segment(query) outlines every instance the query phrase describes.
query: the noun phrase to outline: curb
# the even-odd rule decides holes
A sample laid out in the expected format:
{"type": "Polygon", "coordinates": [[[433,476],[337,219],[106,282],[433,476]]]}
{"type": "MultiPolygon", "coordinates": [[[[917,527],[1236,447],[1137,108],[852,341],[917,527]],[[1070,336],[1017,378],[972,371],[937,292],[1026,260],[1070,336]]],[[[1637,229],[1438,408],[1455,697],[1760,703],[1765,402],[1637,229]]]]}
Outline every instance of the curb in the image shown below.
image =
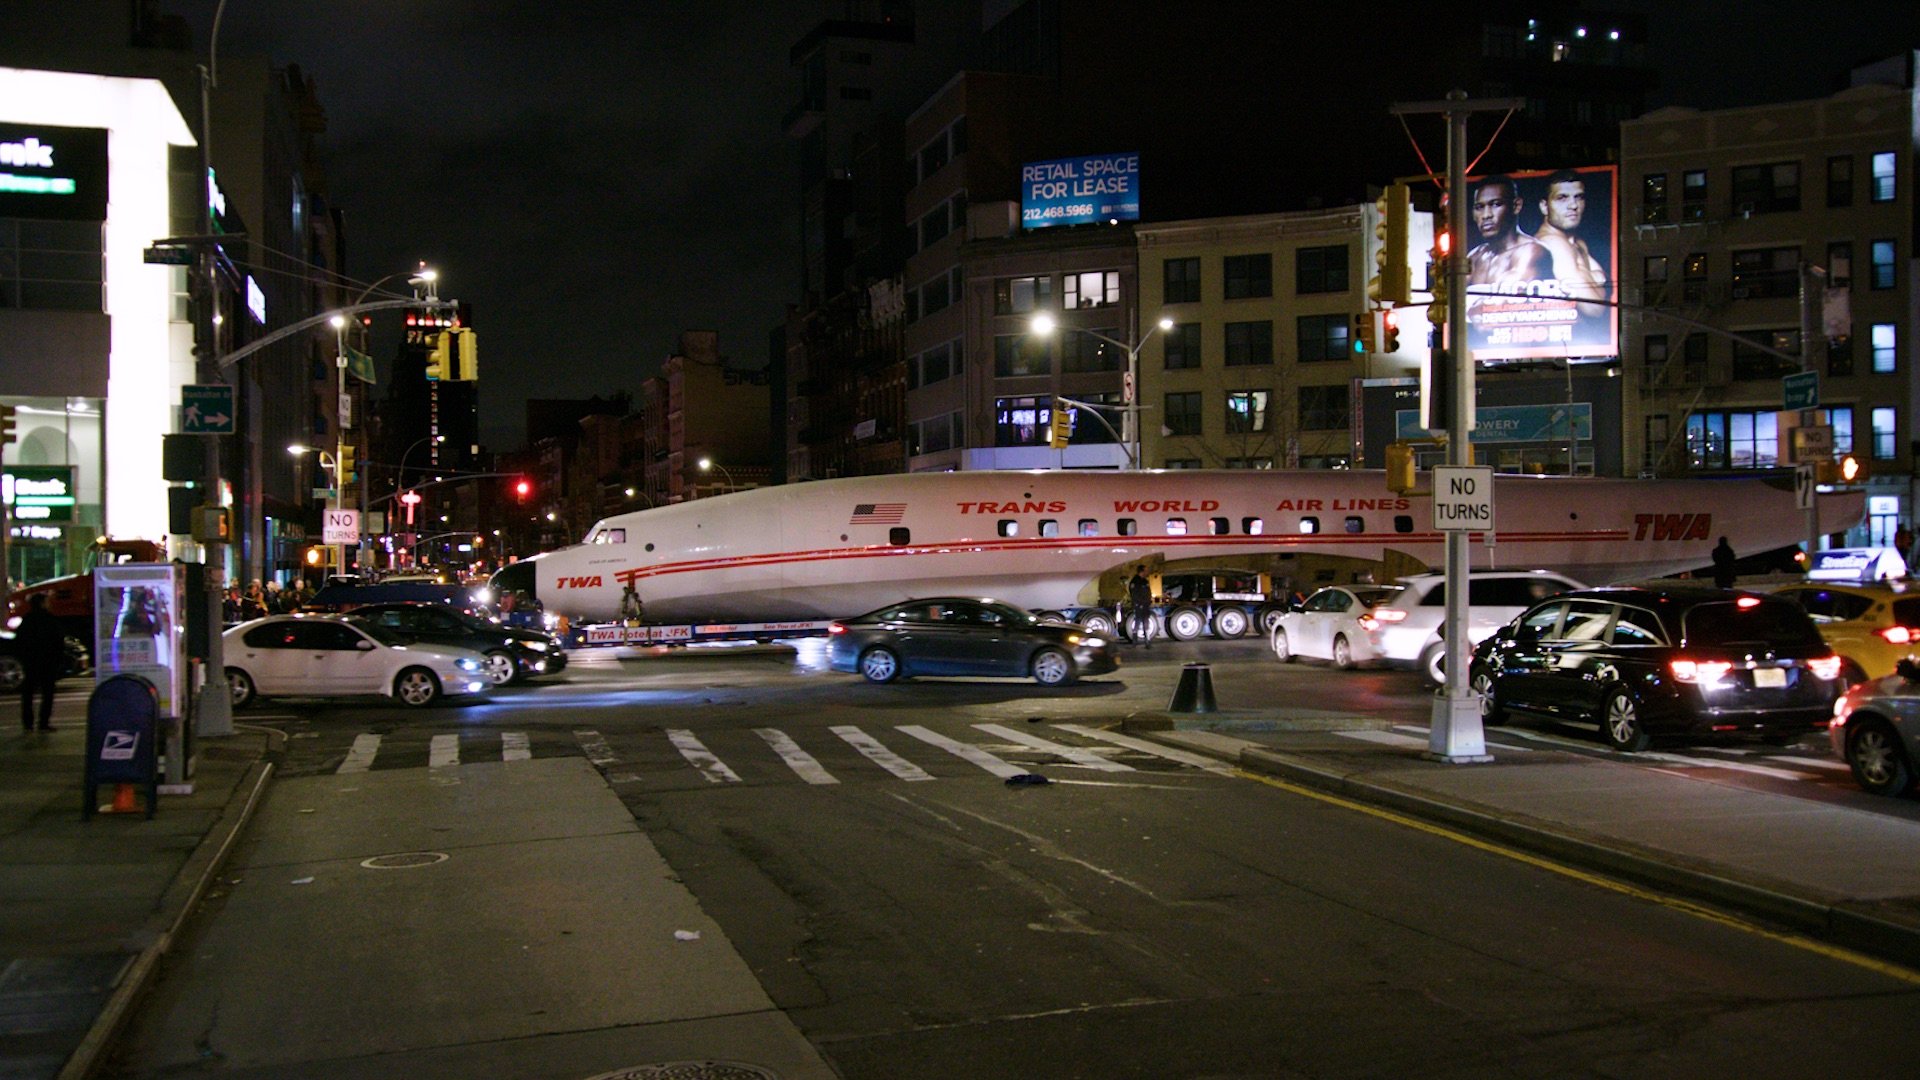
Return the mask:
{"type": "Polygon", "coordinates": [[[275,762],[262,758],[251,765],[208,834],[198,844],[160,900],[158,918],[166,924],[125,968],[114,990],[81,1041],[57,1075],[58,1080],[83,1080],[92,1075],[128,1018],[133,1007],[157,973],[159,965],[225,863],[239,835],[250,820],[275,769],[275,762]]]}
{"type": "MultiPolygon", "coordinates": [[[[1443,802],[1423,795],[1370,782],[1320,767],[1299,757],[1240,742],[1238,756],[1227,756],[1227,747],[1216,749],[1178,740],[1177,746],[1233,761],[1247,771],[1283,778],[1320,790],[1454,828],[1462,832],[1674,895],[1735,911],[1880,959],[1920,971],[1920,927],[1885,919],[1846,902],[1814,897],[1765,883],[1733,878],[1715,870],[1675,860],[1676,856],[1620,840],[1604,839],[1510,816],[1468,803],[1443,802]]],[[[1155,738],[1157,733],[1145,730],[1142,737],[1155,738]]]]}

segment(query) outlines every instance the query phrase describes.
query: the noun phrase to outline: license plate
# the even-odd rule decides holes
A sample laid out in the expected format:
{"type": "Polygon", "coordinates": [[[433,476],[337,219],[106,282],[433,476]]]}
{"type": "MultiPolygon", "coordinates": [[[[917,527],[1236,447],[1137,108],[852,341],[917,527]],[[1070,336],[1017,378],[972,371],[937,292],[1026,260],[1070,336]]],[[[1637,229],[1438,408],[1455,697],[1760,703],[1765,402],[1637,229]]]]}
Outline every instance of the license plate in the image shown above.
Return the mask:
{"type": "Polygon", "coordinates": [[[1786,686],[1786,674],[1783,669],[1775,668],[1757,668],[1752,671],[1753,683],[1756,688],[1777,688],[1786,686]]]}

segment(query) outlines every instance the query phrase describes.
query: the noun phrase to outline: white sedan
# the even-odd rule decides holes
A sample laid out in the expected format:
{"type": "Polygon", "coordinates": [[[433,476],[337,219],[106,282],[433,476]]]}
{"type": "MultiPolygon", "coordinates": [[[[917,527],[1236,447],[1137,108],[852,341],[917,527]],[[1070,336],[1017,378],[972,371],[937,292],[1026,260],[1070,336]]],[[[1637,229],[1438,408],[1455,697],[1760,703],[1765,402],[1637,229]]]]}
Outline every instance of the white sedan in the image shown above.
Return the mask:
{"type": "Polygon", "coordinates": [[[1337,667],[1348,668],[1378,659],[1365,619],[1375,606],[1384,603],[1401,591],[1402,586],[1357,584],[1324,588],[1310,596],[1297,611],[1288,612],[1281,617],[1270,638],[1274,653],[1282,663],[1302,657],[1331,660],[1337,667]]]}
{"type": "Polygon", "coordinates": [[[387,695],[411,706],[426,706],[442,696],[483,693],[490,688],[483,655],[461,647],[409,644],[383,628],[352,616],[282,615],[246,622],[223,633],[225,669],[234,708],[242,707],[265,695],[308,696],[387,695]]]}

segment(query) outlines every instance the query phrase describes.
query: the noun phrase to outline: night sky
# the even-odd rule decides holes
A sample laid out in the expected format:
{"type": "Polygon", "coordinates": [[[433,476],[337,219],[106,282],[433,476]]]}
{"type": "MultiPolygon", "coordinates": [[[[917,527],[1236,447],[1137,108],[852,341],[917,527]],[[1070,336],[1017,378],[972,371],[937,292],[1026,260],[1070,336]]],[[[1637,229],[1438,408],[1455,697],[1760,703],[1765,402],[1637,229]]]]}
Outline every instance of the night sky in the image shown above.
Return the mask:
{"type": "MultiPolygon", "coordinates": [[[[718,329],[722,351],[741,367],[765,363],[768,334],[798,295],[797,147],[782,133],[781,118],[799,101],[799,77],[788,51],[812,26],[845,10],[835,0],[549,0],[228,0],[219,40],[221,55],[260,55],[300,66],[315,82],[329,121],[325,142],[333,199],[346,212],[349,273],[363,283],[426,260],[442,274],[442,295],[471,302],[482,341],[482,436],[492,450],[518,446],[527,397],[578,397],[637,389],[689,329],[718,329]]],[[[1920,46],[1920,4],[1764,2],[1732,5],[1626,3],[1619,8],[1649,11],[1661,83],[1651,103],[1717,107],[1822,96],[1840,87],[1847,66],[1920,46]]],[[[955,27],[978,18],[978,0],[922,0],[923,40],[954,41],[955,27]]],[[[173,0],[168,6],[191,20],[203,50],[215,0],[173,0]]]]}

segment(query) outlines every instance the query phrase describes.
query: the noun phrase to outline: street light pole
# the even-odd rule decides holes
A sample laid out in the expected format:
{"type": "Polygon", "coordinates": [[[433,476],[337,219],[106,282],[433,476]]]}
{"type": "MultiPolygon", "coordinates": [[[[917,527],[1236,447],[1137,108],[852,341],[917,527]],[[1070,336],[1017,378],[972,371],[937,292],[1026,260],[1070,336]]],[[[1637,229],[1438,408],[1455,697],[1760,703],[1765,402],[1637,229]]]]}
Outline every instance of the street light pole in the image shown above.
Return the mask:
{"type": "Polygon", "coordinates": [[[1142,468],[1139,413],[1142,409],[1137,403],[1139,392],[1138,358],[1140,353],[1156,331],[1170,331],[1174,325],[1173,319],[1162,316],[1137,343],[1129,344],[1088,328],[1074,327],[1059,327],[1050,314],[1041,313],[1032,320],[1032,331],[1047,336],[1058,328],[1086,334],[1123,350],[1127,357],[1126,385],[1124,394],[1121,439],[1131,467],[1135,470],[1142,468]]]}
{"type": "MultiPolygon", "coordinates": [[[[200,688],[191,705],[197,735],[205,737],[228,736],[234,734],[231,695],[225,674],[223,642],[226,544],[209,529],[202,529],[203,597],[202,619],[206,628],[206,653],[200,688]]],[[[210,243],[198,247],[196,267],[201,301],[195,311],[197,378],[204,385],[219,382],[222,376],[215,312],[217,301],[217,247],[210,243]]],[[[217,72],[217,40],[226,0],[217,5],[210,36],[208,64],[200,68],[200,139],[199,174],[196,185],[201,235],[210,237],[214,234],[210,99],[217,72]]],[[[213,518],[222,511],[222,437],[215,435],[205,439],[205,518],[213,518]]],[[[184,781],[184,762],[183,752],[169,753],[168,773],[170,782],[184,781]]],[[[231,522],[228,529],[241,528],[245,523],[231,522]]]]}
{"type": "Polygon", "coordinates": [[[703,473],[718,467],[726,481],[728,493],[738,490],[725,466],[720,466],[709,458],[703,457],[697,461],[697,466],[703,473]]]}

